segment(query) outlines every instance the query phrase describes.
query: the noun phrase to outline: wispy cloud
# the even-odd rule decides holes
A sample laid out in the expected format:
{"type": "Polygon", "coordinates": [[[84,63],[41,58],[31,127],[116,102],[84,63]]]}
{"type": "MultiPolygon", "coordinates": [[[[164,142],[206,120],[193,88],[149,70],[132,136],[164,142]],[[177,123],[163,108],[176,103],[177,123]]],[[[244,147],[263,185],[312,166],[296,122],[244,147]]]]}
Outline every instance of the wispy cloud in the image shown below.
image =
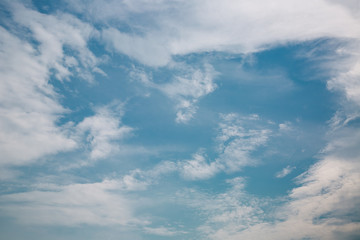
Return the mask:
{"type": "Polygon", "coordinates": [[[134,191],[145,190],[150,185],[158,183],[158,180],[165,176],[177,171],[177,165],[173,162],[165,161],[160,163],[154,167],[148,170],[135,169],[128,174],[122,177],[119,183],[122,189],[128,191],[134,191]]]}
{"type": "Polygon", "coordinates": [[[260,119],[258,115],[241,116],[231,113],[232,114],[223,115],[223,120],[219,125],[219,134],[217,138],[219,146],[218,147],[219,156],[215,161],[221,164],[223,169],[228,172],[238,171],[246,166],[256,165],[259,161],[251,157],[251,153],[256,150],[256,148],[266,143],[272,131],[259,124],[260,119]]]}
{"type": "MultiPolygon", "coordinates": [[[[206,238],[215,239],[292,239],[302,239],[306,238],[317,239],[352,239],[359,234],[360,225],[357,220],[358,213],[359,205],[360,168],[358,157],[359,150],[345,144],[337,144],[335,148],[328,149],[321,160],[309,168],[309,170],[297,177],[296,181],[300,186],[293,188],[287,197],[276,199],[262,199],[247,193],[244,189],[245,180],[235,178],[229,182],[234,184],[232,189],[214,196],[206,196],[196,191],[191,191],[186,193],[188,205],[200,209],[208,216],[206,223],[197,228],[206,238]],[[353,153],[347,155],[344,148],[353,153]]],[[[341,141],[348,142],[348,138],[344,136],[340,139],[334,139],[338,142],[341,141]]],[[[280,174],[287,172],[289,168],[287,167],[280,174]]],[[[356,138],[357,145],[360,138],[356,138]]],[[[342,132],[347,129],[337,130],[342,132]]]]}
{"type": "Polygon", "coordinates": [[[185,233],[183,232],[179,232],[173,229],[171,229],[161,226],[163,227],[146,227],[144,228],[145,232],[146,232],[153,235],[164,236],[164,237],[169,236],[167,237],[177,235],[180,233],[185,233]]]}
{"type": "Polygon", "coordinates": [[[116,182],[106,180],[101,182],[83,184],[57,185],[49,185],[45,188],[40,188],[27,192],[4,195],[0,197],[1,206],[0,207],[2,212],[13,217],[18,221],[24,224],[36,225],[75,226],[82,224],[99,225],[125,225],[133,223],[139,224],[146,223],[134,218],[132,211],[132,203],[116,191],[118,187],[116,182]]]}
{"type": "Polygon", "coordinates": [[[123,177],[123,185],[125,189],[132,190],[145,190],[149,185],[157,183],[158,180],[168,174],[176,172],[185,179],[190,180],[199,180],[208,179],[213,177],[220,172],[233,173],[241,170],[247,166],[254,166],[259,163],[258,159],[252,157],[251,154],[260,146],[265,145],[272,132],[263,126],[258,115],[242,116],[233,113],[222,115],[217,131],[219,132],[216,140],[218,152],[216,157],[212,159],[206,155],[206,149],[202,148],[191,156],[191,158],[182,160],[176,162],[164,161],[149,170],[143,170],[137,169],[128,174],[123,177]],[[252,128],[247,127],[252,126],[252,128]]]}
{"type": "Polygon", "coordinates": [[[186,160],[179,163],[179,169],[183,176],[188,179],[207,179],[212,177],[222,171],[229,173],[239,171],[248,166],[254,166],[259,163],[259,159],[254,158],[250,155],[260,146],[265,145],[271,134],[271,130],[262,125],[258,115],[241,116],[234,113],[221,115],[221,120],[218,129],[218,134],[216,138],[217,150],[217,157],[210,159],[205,155],[205,149],[200,150],[192,156],[192,159],[186,160]]]}
{"type": "Polygon", "coordinates": [[[282,178],[290,174],[295,168],[295,167],[288,166],[284,168],[280,171],[275,174],[275,177],[278,178],[282,178]]]}
{"type": "Polygon", "coordinates": [[[172,79],[165,83],[156,83],[145,71],[138,69],[133,69],[130,75],[132,78],[140,81],[146,86],[160,91],[175,102],[176,116],[176,122],[181,123],[186,123],[193,118],[197,110],[197,102],[203,97],[213,92],[217,86],[214,81],[214,79],[218,74],[210,64],[204,64],[203,68],[196,68],[191,66],[175,63],[172,66],[180,72],[180,73],[172,77],[172,79]]]}
{"type": "MultiPolygon", "coordinates": [[[[327,158],[310,168],[305,177],[300,179],[302,186],[293,189],[289,196],[290,200],[282,199],[262,199],[248,194],[243,188],[243,180],[233,186],[229,191],[216,195],[205,195],[194,190],[180,193],[181,198],[190,206],[203,212],[202,214],[207,216],[206,222],[197,228],[201,237],[212,239],[225,239],[229,240],[242,239],[302,239],[306,238],[317,239],[352,239],[352,236],[357,236],[360,226],[356,219],[358,213],[353,211],[359,207],[358,167],[338,159],[327,158]]],[[[238,178],[232,181],[238,182],[238,178]]]]}
{"type": "Polygon", "coordinates": [[[176,76],[173,82],[162,85],[159,86],[159,89],[168,96],[176,101],[176,106],[177,112],[176,117],[176,121],[180,123],[185,123],[189,121],[193,116],[196,112],[196,104],[198,99],[214,91],[217,86],[213,80],[216,75],[216,73],[212,66],[208,64],[204,64],[204,71],[199,70],[195,70],[188,76],[176,76]]]}
{"type": "Polygon", "coordinates": [[[244,189],[246,183],[245,179],[238,177],[227,180],[227,182],[230,186],[227,191],[217,194],[209,194],[193,189],[186,189],[182,191],[178,191],[179,202],[183,203],[201,212],[201,216],[206,216],[205,221],[197,229],[200,238],[207,239],[239,239],[237,238],[227,238],[227,236],[243,231],[253,225],[259,224],[266,218],[264,210],[271,202],[266,199],[259,199],[246,193],[244,189]]]}
{"type": "Polygon", "coordinates": [[[360,85],[359,81],[360,75],[360,41],[350,41],[345,47],[341,46],[336,48],[336,57],[337,61],[330,61],[325,63],[325,68],[334,70],[334,75],[327,83],[328,90],[339,91],[345,94],[346,99],[360,106],[360,85]]]}
{"type": "Polygon", "coordinates": [[[246,53],[258,51],[274,45],[289,42],[303,41],[325,37],[358,38],[359,34],[358,30],[359,26],[358,16],[350,13],[347,5],[355,5],[350,9],[356,9],[356,4],[340,4],[336,6],[331,1],[315,0],[311,5],[293,0],[278,0],[275,4],[260,0],[252,1],[240,1],[229,0],[220,3],[216,1],[192,1],[184,3],[180,1],[140,1],[136,3],[110,1],[106,3],[95,0],[91,1],[73,3],[77,10],[89,16],[92,21],[105,23],[113,21],[130,25],[130,19],[137,19],[137,21],[131,21],[131,32],[121,30],[113,28],[104,29],[102,33],[104,41],[110,49],[127,55],[146,65],[153,66],[163,66],[169,63],[172,56],[204,51],[224,51],[240,53],[246,53]]]}

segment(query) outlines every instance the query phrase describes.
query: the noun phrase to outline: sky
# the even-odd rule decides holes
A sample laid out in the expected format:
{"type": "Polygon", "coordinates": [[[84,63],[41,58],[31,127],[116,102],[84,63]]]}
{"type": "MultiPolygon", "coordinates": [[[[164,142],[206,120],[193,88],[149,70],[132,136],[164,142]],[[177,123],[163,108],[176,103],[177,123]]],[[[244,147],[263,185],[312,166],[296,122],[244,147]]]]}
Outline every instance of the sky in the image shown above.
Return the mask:
{"type": "Polygon", "coordinates": [[[308,1],[286,0],[222,0],[120,0],[61,0],[57,1],[3,0],[0,4],[0,238],[16,240],[97,240],[153,240],[163,239],[186,240],[236,240],[243,239],[314,240],[360,240],[360,2],[356,0],[316,0],[308,1]]]}

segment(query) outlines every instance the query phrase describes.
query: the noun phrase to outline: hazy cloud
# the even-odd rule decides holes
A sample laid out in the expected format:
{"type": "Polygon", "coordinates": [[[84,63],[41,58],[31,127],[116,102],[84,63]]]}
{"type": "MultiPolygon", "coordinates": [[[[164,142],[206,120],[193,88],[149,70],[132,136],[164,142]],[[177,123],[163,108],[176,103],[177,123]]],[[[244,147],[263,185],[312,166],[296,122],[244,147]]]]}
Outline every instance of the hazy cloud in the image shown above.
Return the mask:
{"type": "Polygon", "coordinates": [[[133,217],[132,208],[132,203],[120,194],[115,192],[118,188],[116,181],[110,181],[106,180],[101,182],[84,184],[72,184],[63,186],[59,185],[51,185],[46,188],[35,189],[33,191],[3,195],[0,198],[1,206],[0,208],[2,212],[14,218],[21,223],[33,225],[40,225],[73,226],[82,224],[99,225],[126,225],[130,223],[142,223],[133,217]]]}

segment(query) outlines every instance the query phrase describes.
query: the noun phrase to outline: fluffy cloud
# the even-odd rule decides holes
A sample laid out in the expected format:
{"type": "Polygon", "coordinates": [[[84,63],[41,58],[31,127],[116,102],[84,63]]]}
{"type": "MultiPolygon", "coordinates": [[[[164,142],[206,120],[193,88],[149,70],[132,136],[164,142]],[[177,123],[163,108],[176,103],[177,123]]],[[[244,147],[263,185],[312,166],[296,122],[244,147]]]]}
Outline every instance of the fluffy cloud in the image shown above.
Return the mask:
{"type": "Polygon", "coordinates": [[[96,30],[90,25],[69,14],[61,13],[54,15],[46,15],[25,7],[17,2],[10,4],[10,10],[13,15],[14,21],[21,26],[29,30],[33,39],[40,44],[36,46],[37,54],[37,58],[40,63],[49,69],[55,71],[55,76],[60,80],[66,79],[73,75],[84,78],[89,81],[93,81],[92,72],[104,73],[96,67],[99,61],[87,47],[87,42],[92,36],[96,35],[96,30]],[[70,53],[65,50],[68,48],[73,52],[70,53]]]}
{"type": "Polygon", "coordinates": [[[73,149],[76,145],[75,141],[69,138],[65,127],[60,127],[55,124],[60,116],[65,113],[65,109],[58,103],[56,94],[51,85],[48,84],[49,68],[38,61],[33,47],[26,42],[22,41],[15,36],[4,29],[0,27],[1,41],[0,76],[1,91],[0,96],[2,104],[0,107],[1,114],[0,123],[0,148],[2,153],[1,162],[2,165],[19,165],[26,164],[44,155],[73,149]]]}
{"type": "Polygon", "coordinates": [[[87,47],[87,42],[93,30],[91,26],[69,15],[61,14],[55,16],[45,15],[27,8],[17,2],[6,4],[7,9],[13,17],[9,23],[13,32],[0,26],[0,33],[1,37],[0,44],[0,99],[1,103],[0,110],[0,150],[2,154],[0,165],[23,165],[31,162],[46,155],[71,150],[77,147],[77,143],[70,135],[69,126],[60,126],[56,123],[67,111],[59,102],[59,96],[49,82],[52,74],[60,80],[67,79],[74,72],[90,81],[90,72],[95,69],[98,61],[87,47]],[[70,56],[65,52],[65,47],[75,52],[70,56]]]}
{"type": "Polygon", "coordinates": [[[97,159],[104,158],[118,151],[120,146],[118,141],[130,135],[133,129],[132,128],[121,123],[121,117],[123,113],[122,105],[115,102],[111,104],[106,106],[96,108],[94,116],[87,117],[81,122],[76,126],[77,131],[80,136],[86,136],[85,142],[88,142],[90,145],[90,158],[95,160],[97,159]]]}
{"type": "Polygon", "coordinates": [[[219,166],[217,166],[216,162],[207,163],[206,156],[204,156],[200,153],[196,153],[191,160],[187,160],[181,163],[181,171],[184,178],[189,179],[195,180],[196,179],[206,179],[214,176],[219,170],[219,166]]]}

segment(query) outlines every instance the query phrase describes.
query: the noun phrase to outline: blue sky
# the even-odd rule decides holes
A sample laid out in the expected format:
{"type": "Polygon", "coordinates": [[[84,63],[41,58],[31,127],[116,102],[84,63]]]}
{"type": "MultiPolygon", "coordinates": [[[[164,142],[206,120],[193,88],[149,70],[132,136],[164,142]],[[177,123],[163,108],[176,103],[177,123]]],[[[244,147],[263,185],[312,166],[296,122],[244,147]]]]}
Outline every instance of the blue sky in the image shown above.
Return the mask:
{"type": "Polygon", "coordinates": [[[262,239],[358,239],[360,235],[360,124],[360,6],[357,0],[315,0],[307,2],[291,0],[213,1],[166,1],[160,0],[110,1],[29,1],[1,1],[0,9],[0,239],[78,239],[119,239],[126,240],[167,239],[209,239],[213,240],[262,239]]]}

